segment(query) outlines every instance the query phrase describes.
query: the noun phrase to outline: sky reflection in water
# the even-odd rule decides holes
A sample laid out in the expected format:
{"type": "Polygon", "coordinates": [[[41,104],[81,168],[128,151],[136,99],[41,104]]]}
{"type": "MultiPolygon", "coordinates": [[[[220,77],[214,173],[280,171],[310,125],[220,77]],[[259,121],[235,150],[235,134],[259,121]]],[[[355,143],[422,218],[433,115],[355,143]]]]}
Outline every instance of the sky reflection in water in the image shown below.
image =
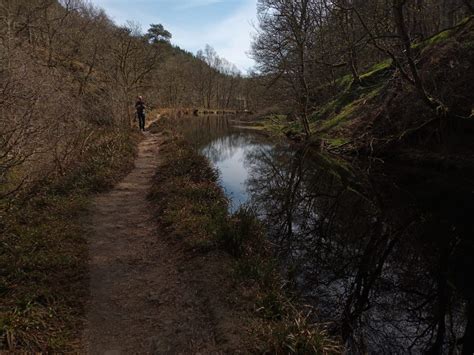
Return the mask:
{"type": "Polygon", "coordinates": [[[474,289],[469,271],[473,269],[472,221],[474,181],[467,184],[465,176],[399,166],[372,166],[370,176],[358,170],[347,172],[329,158],[303,147],[299,149],[277,144],[270,145],[252,132],[234,129],[226,118],[208,118],[187,119],[181,127],[182,134],[219,170],[221,184],[232,201],[231,211],[235,211],[242,203],[248,203],[258,214],[282,264],[290,266],[291,274],[286,275],[302,298],[316,309],[314,320],[330,324],[328,331],[342,339],[350,354],[379,353],[454,353],[474,349],[474,289]]]}
{"type": "Polygon", "coordinates": [[[257,144],[248,134],[234,133],[228,136],[216,138],[199,151],[208,158],[219,171],[219,180],[227,195],[231,200],[230,210],[233,212],[248,201],[249,197],[246,183],[248,179],[249,175],[247,159],[248,155],[254,153],[258,150],[266,150],[271,149],[271,146],[266,144],[257,144]]]}

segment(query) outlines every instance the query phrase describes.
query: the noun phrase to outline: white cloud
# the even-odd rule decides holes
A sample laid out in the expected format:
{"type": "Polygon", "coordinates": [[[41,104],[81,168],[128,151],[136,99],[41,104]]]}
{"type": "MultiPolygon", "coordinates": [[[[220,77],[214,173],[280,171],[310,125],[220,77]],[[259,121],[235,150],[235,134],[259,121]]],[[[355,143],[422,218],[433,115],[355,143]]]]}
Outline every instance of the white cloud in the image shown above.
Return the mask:
{"type": "Polygon", "coordinates": [[[179,1],[175,6],[176,9],[181,10],[187,10],[200,7],[203,7],[219,3],[224,2],[224,0],[187,0],[185,1],[179,1]]]}
{"type": "Polygon", "coordinates": [[[194,51],[208,44],[215,48],[219,55],[224,58],[237,65],[240,69],[245,71],[254,65],[253,60],[249,58],[247,53],[250,49],[251,35],[253,31],[252,22],[256,22],[256,0],[245,0],[237,12],[223,19],[219,22],[198,28],[192,31],[177,28],[171,31],[174,33],[174,42],[181,47],[194,51]]]}
{"type": "Polygon", "coordinates": [[[91,0],[94,4],[104,8],[111,18],[119,24],[123,24],[128,20],[141,23],[144,31],[152,23],[162,23],[173,35],[172,42],[182,48],[195,53],[199,49],[203,49],[207,43],[216,49],[218,54],[236,65],[244,71],[253,66],[254,62],[248,57],[247,53],[250,49],[251,34],[253,30],[251,23],[256,21],[256,6],[257,0],[135,0],[131,6],[129,0],[91,0]],[[232,1],[240,6],[232,13],[222,13],[220,20],[212,22],[206,18],[206,6],[219,5],[217,4],[232,1]],[[195,12],[195,17],[187,22],[180,22],[178,17],[180,10],[184,13],[190,10],[195,12]],[[176,16],[170,15],[172,10],[176,16]]]}

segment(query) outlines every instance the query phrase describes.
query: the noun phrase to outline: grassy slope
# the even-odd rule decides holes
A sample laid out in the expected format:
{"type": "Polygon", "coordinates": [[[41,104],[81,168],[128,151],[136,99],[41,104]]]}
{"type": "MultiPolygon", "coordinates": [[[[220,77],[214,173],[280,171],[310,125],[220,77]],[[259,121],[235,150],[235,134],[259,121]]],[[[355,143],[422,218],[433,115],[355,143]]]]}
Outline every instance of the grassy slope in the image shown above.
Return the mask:
{"type": "MultiPolygon", "coordinates": [[[[312,130],[316,137],[323,140],[331,148],[347,146],[350,142],[355,149],[365,149],[369,145],[397,138],[405,131],[417,126],[431,119],[433,115],[423,104],[412,87],[401,81],[389,59],[375,65],[361,76],[362,85],[353,85],[350,75],[338,79],[339,94],[314,111],[310,118],[312,130]],[[392,96],[397,96],[392,102],[392,96]],[[391,122],[395,120],[399,123],[391,122]]],[[[414,45],[414,50],[419,53],[419,69],[429,92],[445,100],[454,107],[458,107],[457,102],[449,102],[451,97],[464,96],[464,106],[471,95],[472,91],[468,82],[471,78],[462,82],[464,76],[472,74],[472,67],[465,63],[473,60],[474,17],[469,17],[457,26],[439,33],[421,43],[414,45]]],[[[264,124],[265,129],[276,134],[297,134],[302,131],[299,123],[288,123],[285,116],[271,116],[264,124]]]]}
{"type": "Polygon", "coordinates": [[[83,158],[74,169],[63,176],[52,181],[44,181],[35,192],[21,198],[0,201],[0,212],[2,216],[0,227],[2,248],[0,255],[0,333],[1,338],[0,350],[63,352],[74,350],[74,343],[87,290],[85,269],[87,260],[84,224],[82,218],[93,193],[107,189],[131,167],[135,152],[136,139],[126,134],[109,133],[105,131],[99,134],[100,139],[85,154],[83,158]]]}
{"type": "MultiPolygon", "coordinates": [[[[353,85],[350,74],[341,78],[335,83],[340,89],[340,94],[332,98],[325,104],[317,108],[310,116],[310,126],[313,133],[317,136],[322,138],[330,145],[335,146],[344,144],[349,141],[349,137],[343,132],[344,128],[350,129],[350,125],[352,120],[360,116],[364,111],[368,100],[373,100],[380,92],[386,84],[387,80],[393,75],[394,70],[389,59],[373,66],[369,71],[361,76],[363,86],[353,85]]],[[[286,115],[272,115],[262,124],[264,129],[276,135],[283,134],[287,135],[292,133],[297,134],[302,131],[302,125],[298,122],[287,122],[286,115]]]]}

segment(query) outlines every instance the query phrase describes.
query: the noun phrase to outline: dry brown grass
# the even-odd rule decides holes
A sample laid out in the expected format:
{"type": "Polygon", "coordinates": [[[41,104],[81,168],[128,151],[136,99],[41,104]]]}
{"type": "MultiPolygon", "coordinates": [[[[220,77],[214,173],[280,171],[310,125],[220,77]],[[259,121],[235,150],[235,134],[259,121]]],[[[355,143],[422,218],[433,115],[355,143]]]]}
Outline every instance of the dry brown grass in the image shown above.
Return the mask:
{"type": "Polygon", "coordinates": [[[102,133],[100,141],[92,143],[81,161],[77,161],[67,174],[44,181],[33,189],[13,199],[1,199],[0,211],[2,218],[0,229],[2,248],[0,255],[0,295],[0,349],[14,351],[28,351],[57,352],[73,350],[77,331],[80,327],[80,319],[87,288],[85,267],[87,258],[82,217],[89,203],[91,193],[106,189],[119,179],[133,162],[135,139],[123,134],[102,133]]]}

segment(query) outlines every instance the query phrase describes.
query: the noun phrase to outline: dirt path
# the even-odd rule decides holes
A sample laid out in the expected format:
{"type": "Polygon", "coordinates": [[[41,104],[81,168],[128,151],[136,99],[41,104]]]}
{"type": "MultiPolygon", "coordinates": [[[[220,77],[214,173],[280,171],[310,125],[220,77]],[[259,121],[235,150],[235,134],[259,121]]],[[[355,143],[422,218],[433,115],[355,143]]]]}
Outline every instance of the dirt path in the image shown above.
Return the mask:
{"type": "Polygon", "coordinates": [[[214,255],[192,257],[177,243],[158,235],[158,227],[155,222],[152,205],[145,199],[159,161],[160,136],[147,133],[140,145],[134,169],[111,191],[96,198],[91,219],[91,233],[89,241],[90,299],[86,311],[86,323],[83,338],[83,350],[90,354],[203,353],[236,351],[240,346],[239,328],[233,320],[237,315],[232,314],[229,300],[220,291],[219,268],[214,255]]]}

